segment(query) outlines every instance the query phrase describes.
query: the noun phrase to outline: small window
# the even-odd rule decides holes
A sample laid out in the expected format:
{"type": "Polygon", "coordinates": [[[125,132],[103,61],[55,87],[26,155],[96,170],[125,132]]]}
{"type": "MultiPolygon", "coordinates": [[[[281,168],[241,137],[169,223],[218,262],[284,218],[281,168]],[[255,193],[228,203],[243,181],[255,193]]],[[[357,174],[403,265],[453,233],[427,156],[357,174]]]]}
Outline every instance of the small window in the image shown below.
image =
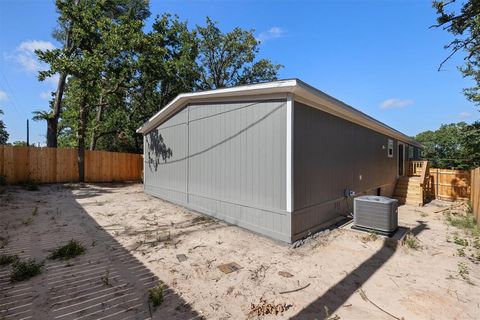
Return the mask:
{"type": "Polygon", "coordinates": [[[411,146],[409,146],[408,149],[409,154],[409,158],[410,160],[414,159],[414,148],[411,146]]]}
{"type": "Polygon", "coordinates": [[[388,140],[388,157],[393,157],[393,140],[389,139],[388,140]]]}

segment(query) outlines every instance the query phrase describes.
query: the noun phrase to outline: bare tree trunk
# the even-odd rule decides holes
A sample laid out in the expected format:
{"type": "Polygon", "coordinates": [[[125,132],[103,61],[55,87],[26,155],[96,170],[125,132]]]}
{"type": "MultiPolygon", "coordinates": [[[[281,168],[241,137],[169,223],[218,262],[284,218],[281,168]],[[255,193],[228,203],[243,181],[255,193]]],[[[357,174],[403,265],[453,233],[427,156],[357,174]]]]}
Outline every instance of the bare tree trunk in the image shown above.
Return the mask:
{"type": "Polygon", "coordinates": [[[66,80],[67,74],[61,74],[59,78],[53,106],[53,113],[51,118],[47,119],[47,147],[52,147],[56,148],[58,144],[58,138],[57,140],[58,132],[58,121],[60,116],[61,108],[61,104],[65,87],[66,80]]]}
{"type": "Polygon", "coordinates": [[[87,100],[85,95],[84,95],[81,102],[80,106],[79,115],[79,124],[77,136],[78,140],[78,153],[77,157],[79,173],[79,182],[85,182],[85,138],[87,123],[87,100]]]}
{"type": "Polygon", "coordinates": [[[99,138],[98,133],[98,128],[100,124],[102,117],[104,108],[103,101],[103,95],[100,96],[99,104],[99,108],[98,106],[95,122],[95,124],[92,130],[92,134],[90,144],[90,150],[95,150],[98,139],[99,138]]]}
{"type": "MultiPolygon", "coordinates": [[[[58,121],[60,117],[61,109],[61,105],[63,97],[67,75],[66,73],[61,73],[58,81],[57,88],[53,105],[53,110],[52,117],[47,120],[47,147],[52,147],[56,148],[58,145],[58,121]]],[[[70,54],[73,52],[72,31],[73,29],[73,22],[70,22],[66,34],[66,39],[64,46],[70,54]]],[[[75,5],[78,5],[79,0],[75,0],[75,5]]]]}

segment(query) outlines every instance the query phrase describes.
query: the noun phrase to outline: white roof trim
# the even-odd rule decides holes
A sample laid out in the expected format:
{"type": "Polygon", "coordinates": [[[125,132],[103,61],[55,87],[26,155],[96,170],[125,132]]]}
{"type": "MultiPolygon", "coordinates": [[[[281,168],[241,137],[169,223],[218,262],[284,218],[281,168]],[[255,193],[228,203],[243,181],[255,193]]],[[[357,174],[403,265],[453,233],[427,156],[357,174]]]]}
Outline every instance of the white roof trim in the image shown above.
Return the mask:
{"type": "Polygon", "coordinates": [[[153,116],[136,131],[138,133],[146,134],[158,126],[179,110],[189,103],[210,98],[240,97],[253,95],[257,96],[259,95],[281,93],[293,93],[295,100],[355,123],[400,140],[420,147],[420,144],[404,134],[352,107],[297,79],[291,79],[264,83],[256,84],[189,93],[179,95],[166,106],[153,116]]]}

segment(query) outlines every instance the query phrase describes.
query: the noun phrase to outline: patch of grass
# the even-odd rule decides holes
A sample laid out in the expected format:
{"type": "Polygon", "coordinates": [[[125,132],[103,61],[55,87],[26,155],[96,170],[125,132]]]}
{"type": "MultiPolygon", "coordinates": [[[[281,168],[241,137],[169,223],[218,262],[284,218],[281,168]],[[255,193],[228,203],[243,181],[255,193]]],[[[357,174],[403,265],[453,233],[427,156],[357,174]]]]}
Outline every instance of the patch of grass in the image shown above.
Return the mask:
{"type": "Polygon", "coordinates": [[[32,215],[35,216],[38,214],[38,208],[39,207],[35,206],[32,212],[32,215]]]}
{"type": "Polygon", "coordinates": [[[164,295],[164,287],[163,283],[159,283],[158,285],[153,288],[149,290],[149,300],[152,304],[155,307],[159,306],[163,303],[164,295]]]}
{"type": "Polygon", "coordinates": [[[469,280],[469,271],[467,265],[463,262],[459,262],[458,265],[458,272],[461,277],[465,280],[469,280]]]}
{"type": "Polygon", "coordinates": [[[100,278],[103,284],[103,285],[107,286],[111,286],[110,282],[109,273],[109,269],[107,269],[105,273],[105,275],[100,278]]]}
{"type": "Polygon", "coordinates": [[[27,181],[24,185],[24,188],[28,191],[38,191],[39,189],[38,185],[35,181],[29,180],[31,181],[27,181]]]}
{"type": "Polygon", "coordinates": [[[473,208],[472,203],[469,199],[466,203],[466,212],[469,213],[473,213],[473,208]]]}
{"type": "Polygon", "coordinates": [[[461,246],[465,247],[469,245],[469,244],[467,239],[459,238],[458,236],[454,236],[454,243],[461,246]]]}
{"type": "Polygon", "coordinates": [[[32,217],[28,217],[27,219],[22,220],[22,223],[27,226],[31,224],[33,222],[33,218],[32,217]]]}
{"type": "Polygon", "coordinates": [[[2,266],[10,264],[15,262],[19,259],[17,255],[13,255],[3,254],[1,255],[0,256],[0,266],[2,266]]]}
{"type": "Polygon", "coordinates": [[[476,249],[480,249],[480,238],[478,237],[476,237],[473,241],[473,242],[472,246],[476,249]]]}
{"type": "MultiPolygon", "coordinates": [[[[7,246],[7,245],[9,242],[8,238],[7,238],[0,236],[0,249],[2,249],[7,246]]],[[[4,228],[7,229],[7,228],[8,227],[4,228]]]]}
{"type": "Polygon", "coordinates": [[[56,259],[67,260],[71,258],[75,257],[84,253],[86,249],[85,248],[81,243],[76,240],[72,239],[66,245],[59,247],[52,251],[50,255],[47,257],[50,259],[56,259]]]}
{"type": "Polygon", "coordinates": [[[12,271],[10,275],[10,280],[12,283],[27,280],[41,273],[41,268],[42,270],[43,263],[38,263],[33,259],[29,259],[25,261],[18,261],[14,262],[12,271]]]}
{"type": "Polygon", "coordinates": [[[465,252],[463,247],[461,248],[457,248],[457,252],[458,256],[463,257],[465,257],[465,252]]]}
{"type": "Polygon", "coordinates": [[[213,222],[215,220],[212,218],[207,216],[201,215],[193,218],[191,222],[192,224],[213,222]]]}
{"type": "Polygon", "coordinates": [[[369,234],[362,237],[362,240],[366,242],[371,241],[376,241],[378,238],[379,237],[377,233],[373,231],[369,232],[369,234]]]}
{"type": "Polygon", "coordinates": [[[480,262],[480,251],[475,252],[477,253],[472,254],[472,258],[474,262],[477,261],[475,262],[480,262]]]}
{"type": "Polygon", "coordinates": [[[462,229],[469,232],[472,236],[480,236],[480,230],[476,224],[476,220],[472,213],[467,211],[464,215],[453,216],[449,211],[445,215],[445,219],[448,224],[455,227],[459,229],[462,229]]]}
{"type": "Polygon", "coordinates": [[[412,249],[418,249],[419,247],[418,240],[413,234],[409,233],[406,236],[404,241],[405,245],[412,249]]]}

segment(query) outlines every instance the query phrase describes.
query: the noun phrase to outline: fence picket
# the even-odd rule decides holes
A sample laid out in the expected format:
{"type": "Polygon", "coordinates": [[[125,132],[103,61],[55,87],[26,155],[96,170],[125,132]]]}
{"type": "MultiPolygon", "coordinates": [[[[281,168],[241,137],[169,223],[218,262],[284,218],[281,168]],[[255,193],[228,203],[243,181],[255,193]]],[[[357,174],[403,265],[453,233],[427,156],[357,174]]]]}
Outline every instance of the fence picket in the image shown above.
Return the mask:
{"type": "MultiPolygon", "coordinates": [[[[8,184],[14,184],[32,181],[39,183],[68,182],[78,182],[77,150],[72,148],[54,148],[20,147],[0,145],[0,175],[4,175],[8,184]]],[[[100,151],[86,151],[85,158],[86,182],[130,181],[137,181],[141,180],[143,167],[141,165],[142,154],[136,154],[120,153],[100,151]]]]}

